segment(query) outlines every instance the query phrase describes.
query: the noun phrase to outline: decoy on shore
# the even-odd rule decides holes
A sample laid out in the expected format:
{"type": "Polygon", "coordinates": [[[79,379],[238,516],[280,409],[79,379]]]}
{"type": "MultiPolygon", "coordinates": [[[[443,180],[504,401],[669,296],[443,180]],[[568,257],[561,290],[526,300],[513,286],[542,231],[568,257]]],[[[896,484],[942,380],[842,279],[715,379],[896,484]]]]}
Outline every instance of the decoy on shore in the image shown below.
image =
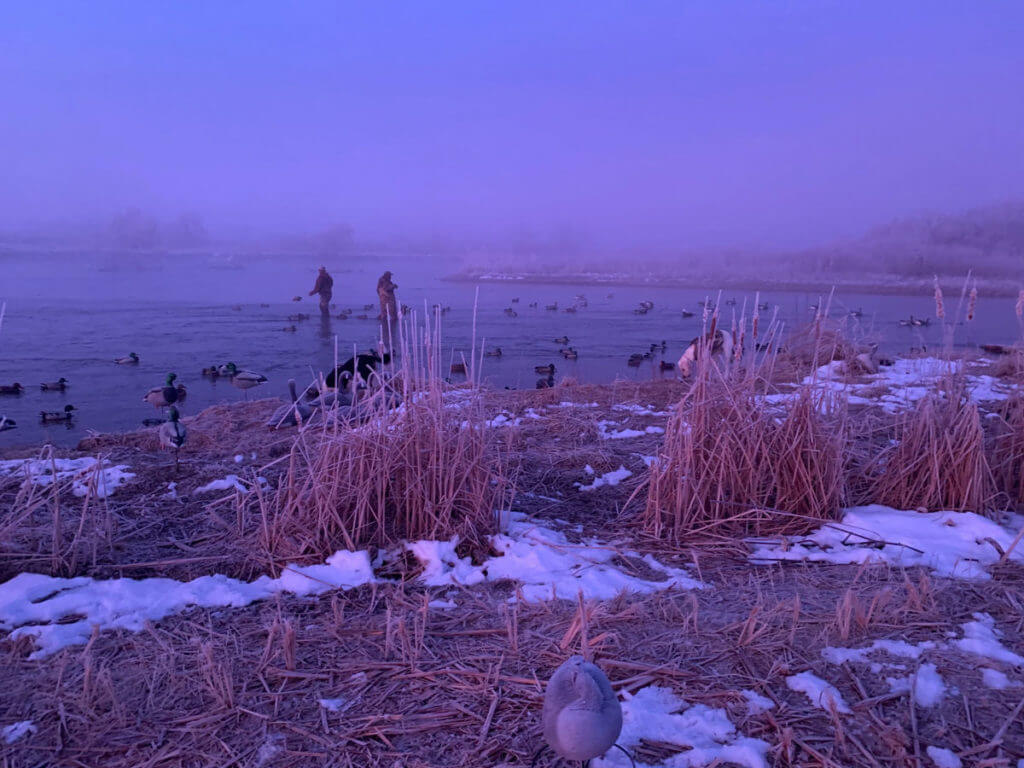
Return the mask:
{"type": "Polygon", "coordinates": [[[16,382],[9,385],[0,385],[0,395],[19,395],[24,392],[24,388],[20,383],[16,382]]]}
{"type": "Polygon", "coordinates": [[[0,415],[0,432],[14,429],[17,425],[15,420],[11,419],[4,415],[0,415]]]}
{"type": "Polygon", "coordinates": [[[274,429],[295,426],[306,423],[312,415],[313,410],[310,406],[300,402],[297,392],[295,379],[288,379],[288,385],[291,402],[278,408],[267,422],[267,426],[274,429]]]}
{"type": "Polygon", "coordinates": [[[266,376],[250,371],[238,371],[236,368],[231,377],[231,384],[245,393],[246,401],[248,396],[248,390],[269,381],[266,376]]]}
{"type": "Polygon", "coordinates": [[[73,405],[69,404],[64,406],[63,410],[55,412],[44,411],[40,411],[40,419],[43,424],[47,423],[70,422],[73,417],[73,411],[76,410],[73,405]]]}
{"type": "Polygon", "coordinates": [[[138,364],[140,361],[138,354],[134,352],[130,352],[128,356],[114,359],[114,363],[122,365],[129,365],[138,364]]]}
{"type": "Polygon", "coordinates": [[[169,449],[173,449],[175,453],[175,469],[177,472],[179,465],[179,452],[185,443],[187,438],[187,432],[185,426],[180,422],[178,410],[172,406],[169,411],[169,420],[160,425],[158,432],[159,440],[162,447],[169,449]]]}
{"type": "Polygon", "coordinates": [[[184,400],[186,393],[184,385],[181,384],[175,385],[176,374],[172,372],[167,375],[164,386],[155,387],[150,390],[144,395],[143,400],[158,409],[163,408],[184,400]]]}
{"type": "Polygon", "coordinates": [[[555,366],[553,363],[547,365],[539,366],[535,366],[535,373],[543,375],[549,375],[554,374],[555,370],[555,366]]]}
{"type": "MultiPolygon", "coordinates": [[[[543,735],[548,747],[563,759],[582,761],[585,767],[593,759],[603,755],[615,746],[622,729],[623,719],[621,705],[608,679],[601,669],[578,655],[573,655],[554,672],[545,689],[542,716],[543,735]]],[[[627,755],[633,764],[633,758],[624,748],[617,747],[627,755]]],[[[534,764],[543,748],[534,757],[534,764]]]]}
{"type": "Polygon", "coordinates": [[[66,378],[62,377],[55,382],[42,383],[39,388],[43,391],[64,391],[67,387],[68,383],[66,378]]]}

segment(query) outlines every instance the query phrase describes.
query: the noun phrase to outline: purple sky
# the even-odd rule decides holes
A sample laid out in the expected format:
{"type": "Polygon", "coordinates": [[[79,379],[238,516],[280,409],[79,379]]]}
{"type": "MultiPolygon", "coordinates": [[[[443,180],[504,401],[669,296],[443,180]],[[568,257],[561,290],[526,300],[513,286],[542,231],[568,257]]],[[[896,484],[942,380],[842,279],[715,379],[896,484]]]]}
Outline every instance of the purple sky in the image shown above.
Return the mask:
{"type": "Polygon", "coordinates": [[[0,21],[0,226],[106,218],[129,205],[164,215],[198,210],[214,232],[297,231],[345,221],[364,236],[443,234],[455,236],[578,233],[597,243],[640,246],[797,245],[851,235],[892,217],[927,210],[952,211],[1024,195],[1024,4],[998,0],[692,2],[358,2],[48,2],[6,3],[0,21]]]}

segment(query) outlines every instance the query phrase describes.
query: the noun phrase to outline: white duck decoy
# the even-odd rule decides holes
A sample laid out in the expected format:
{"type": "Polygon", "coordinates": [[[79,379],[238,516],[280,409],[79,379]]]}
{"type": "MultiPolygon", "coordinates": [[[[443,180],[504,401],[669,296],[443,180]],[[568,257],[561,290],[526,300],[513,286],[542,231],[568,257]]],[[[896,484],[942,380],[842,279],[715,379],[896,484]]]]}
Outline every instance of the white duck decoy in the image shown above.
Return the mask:
{"type": "Polygon", "coordinates": [[[177,472],[179,464],[179,452],[181,447],[185,444],[187,437],[187,432],[185,427],[179,420],[180,416],[178,410],[172,406],[169,412],[169,420],[160,425],[158,432],[159,440],[162,447],[175,450],[175,468],[177,472]]]}
{"type": "MultiPolygon", "coordinates": [[[[584,660],[582,656],[574,655],[564,662],[553,674],[546,687],[542,715],[543,734],[548,746],[563,759],[582,761],[585,766],[594,758],[603,755],[616,744],[623,724],[621,705],[608,679],[599,667],[584,660]]],[[[630,757],[629,753],[618,747],[630,757]]]]}
{"type": "Polygon", "coordinates": [[[245,393],[246,401],[248,394],[248,390],[268,381],[267,377],[251,371],[237,370],[231,376],[231,384],[245,393]]]}
{"type": "Polygon", "coordinates": [[[273,429],[295,426],[306,423],[311,417],[313,410],[310,406],[300,402],[297,392],[295,379],[289,379],[288,384],[291,402],[278,408],[272,415],[266,425],[273,429]]]}

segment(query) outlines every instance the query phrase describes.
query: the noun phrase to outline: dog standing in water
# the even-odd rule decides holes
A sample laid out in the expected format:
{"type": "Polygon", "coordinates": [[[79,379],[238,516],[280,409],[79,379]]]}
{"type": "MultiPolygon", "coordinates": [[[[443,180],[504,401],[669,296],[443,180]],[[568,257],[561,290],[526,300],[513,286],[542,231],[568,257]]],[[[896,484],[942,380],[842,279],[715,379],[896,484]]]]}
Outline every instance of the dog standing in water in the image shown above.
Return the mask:
{"type": "Polygon", "coordinates": [[[680,358],[677,365],[682,377],[689,378],[693,370],[699,354],[708,354],[712,360],[719,357],[727,366],[731,360],[733,352],[733,338],[730,332],[719,330],[712,330],[706,334],[693,339],[680,358]]]}

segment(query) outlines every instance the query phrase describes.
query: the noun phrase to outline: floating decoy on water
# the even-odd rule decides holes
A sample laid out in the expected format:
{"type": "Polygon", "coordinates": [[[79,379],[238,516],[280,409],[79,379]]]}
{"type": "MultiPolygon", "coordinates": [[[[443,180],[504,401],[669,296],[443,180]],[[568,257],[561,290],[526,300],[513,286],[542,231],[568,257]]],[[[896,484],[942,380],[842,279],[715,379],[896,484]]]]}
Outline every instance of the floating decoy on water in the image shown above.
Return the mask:
{"type": "Polygon", "coordinates": [[[140,361],[138,354],[134,352],[130,352],[128,356],[115,359],[114,362],[121,365],[127,365],[138,364],[140,361]]]}
{"type": "Polygon", "coordinates": [[[545,309],[548,310],[553,311],[557,311],[558,307],[557,302],[556,302],[549,305],[546,305],[545,309]]]}
{"type": "Polygon", "coordinates": [[[162,447],[175,450],[175,468],[177,472],[179,464],[179,452],[185,443],[187,438],[187,432],[185,427],[179,420],[179,413],[177,409],[172,406],[169,412],[169,420],[161,425],[158,431],[159,440],[162,447]]]}
{"type": "Polygon", "coordinates": [[[232,362],[218,366],[217,369],[218,375],[225,376],[234,376],[238,371],[237,366],[232,362]]]}
{"type": "Polygon", "coordinates": [[[69,404],[64,406],[63,411],[54,412],[40,411],[40,418],[42,423],[70,422],[73,417],[73,411],[76,410],[73,405],[69,404]]]}
{"type": "Polygon", "coordinates": [[[0,394],[5,395],[19,395],[24,392],[24,388],[20,383],[16,382],[10,385],[0,385],[0,394]]]}
{"type": "Polygon", "coordinates": [[[566,335],[558,338],[554,339],[554,343],[566,345],[569,343],[569,339],[566,335]]]}
{"type": "Polygon", "coordinates": [[[694,312],[683,309],[681,312],[683,318],[689,318],[693,317],[695,313],[694,312]]]}
{"type": "Polygon", "coordinates": [[[298,296],[294,296],[292,300],[294,302],[301,302],[302,300],[302,296],[300,295],[298,296]]]}
{"type": "Polygon", "coordinates": [[[296,426],[300,423],[306,423],[312,415],[312,408],[305,404],[300,402],[296,388],[296,383],[294,379],[288,379],[288,385],[291,402],[278,408],[267,422],[267,426],[274,429],[296,426]]]}
{"type": "MultiPolygon", "coordinates": [[[[573,655],[554,672],[546,686],[542,714],[543,736],[548,746],[562,759],[582,761],[585,766],[594,758],[602,756],[615,745],[621,732],[623,720],[621,705],[608,679],[600,668],[584,660],[582,656],[573,655]]],[[[633,757],[624,749],[619,747],[633,763],[633,757]]],[[[540,752],[533,758],[535,763],[540,752]]]]}
{"type": "Polygon", "coordinates": [[[537,308],[538,306],[538,302],[534,301],[536,302],[532,302],[527,306],[530,308],[537,308]]]}
{"type": "Polygon", "coordinates": [[[286,326],[281,329],[284,332],[296,332],[298,327],[293,324],[293,325],[286,326]]]}
{"type": "Polygon", "coordinates": [[[493,350],[485,353],[485,356],[490,357],[496,357],[501,358],[503,353],[501,347],[497,347],[493,350]]]}
{"type": "Polygon", "coordinates": [[[662,372],[670,372],[676,369],[676,364],[668,361],[662,360],[659,367],[662,372]]]}
{"type": "Polygon", "coordinates": [[[762,303],[758,303],[757,308],[760,310],[764,311],[768,310],[769,306],[770,305],[766,302],[760,302],[762,303]]]}
{"type": "Polygon", "coordinates": [[[10,430],[16,428],[17,425],[15,420],[9,418],[5,415],[0,415],[0,432],[10,430]]]}
{"type": "Polygon", "coordinates": [[[517,317],[518,313],[511,307],[508,307],[503,310],[506,315],[513,318],[517,317]]]}
{"type": "Polygon", "coordinates": [[[511,303],[519,303],[520,299],[517,297],[515,297],[511,299],[511,303]]]}
{"type": "Polygon", "coordinates": [[[221,375],[217,366],[212,366],[208,367],[203,367],[201,374],[204,377],[216,379],[221,375]]]}
{"type": "Polygon", "coordinates": [[[43,383],[40,386],[41,390],[46,391],[64,391],[67,387],[68,383],[66,378],[62,377],[55,382],[43,383]]]}
{"type": "Polygon", "coordinates": [[[574,360],[578,359],[578,351],[574,348],[570,348],[562,351],[563,357],[568,360],[574,360]]]}
{"type": "Polygon", "coordinates": [[[235,373],[231,376],[231,384],[244,392],[247,401],[248,390],[268,381],[267,377],[251,371],[239,371],[236,369],[235,373]]]}
{"type": "Polygon", "coordinates": [[[183,385],[179,385],[175,386],[176,374],[172,372],[167,375],[164,386],[154,387],[143,397],[143,401],[149,403],[158,409],[170,406],[183,398],[185,390],[183,385]]]}
{"type": "Polygon", "coordinates": [[[552,362],[551,364],[540,366],[535,366],[535,373],[543,375],[549,375],[554,374],[555,370],[555,366],[552,362]]]}

